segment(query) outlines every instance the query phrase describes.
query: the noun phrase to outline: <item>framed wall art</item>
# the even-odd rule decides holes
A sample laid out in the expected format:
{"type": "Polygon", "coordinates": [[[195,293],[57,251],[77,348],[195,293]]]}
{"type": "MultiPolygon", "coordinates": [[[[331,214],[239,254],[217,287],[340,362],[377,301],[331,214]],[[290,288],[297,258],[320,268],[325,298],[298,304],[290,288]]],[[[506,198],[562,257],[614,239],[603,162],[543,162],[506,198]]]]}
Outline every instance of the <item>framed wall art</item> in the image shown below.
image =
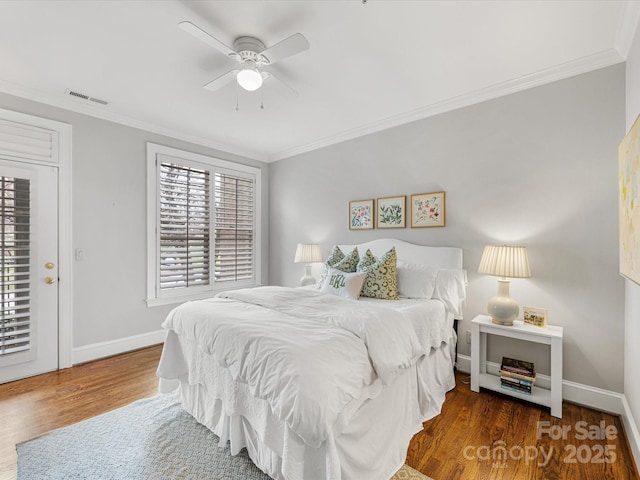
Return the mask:
{"type": "Polygon", "coordinates": [[[411,228],[436,227],[443,227],[446,225],[445,214],[445,191],[434,192],[411,195],[411,228]]]}
{"type": "Polygon", "coordinates": [[[349,229],[354,230],[374,229],[374,199],[366,200],[349,201],[349,229]]]}
{"type": "Polygon", "coordinates": [[[634,282],[640,285],[640,116],[639,116],[621,143],[618,150],[619,164],[619,267],[620,274],[634,282]]]}
{"type": "Polygon", "coordinates": [[[405,212],[406,208],[406,196],[399,196],[395,197],[377,198],[377,228],[405,228],[406,224],[405,212]]]}

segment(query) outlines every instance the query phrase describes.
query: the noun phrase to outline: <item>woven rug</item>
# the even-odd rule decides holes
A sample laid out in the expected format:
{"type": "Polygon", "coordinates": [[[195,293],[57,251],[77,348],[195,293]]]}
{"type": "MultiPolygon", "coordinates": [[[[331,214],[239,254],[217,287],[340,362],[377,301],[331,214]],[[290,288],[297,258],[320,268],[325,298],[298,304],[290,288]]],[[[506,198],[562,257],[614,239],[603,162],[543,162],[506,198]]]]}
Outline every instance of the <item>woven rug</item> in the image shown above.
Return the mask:
{"type": "MultiPolygon", "coordinates": [[[[218,437],[205,427],[199,424],[169,396],[159,395],[56,431],[17,445],[18,461],[18,480],[162,480],[170,479],[225,480],[269,480],[271,479],[254,465],[244,450],[239,455],[231,456],[228,448],[218,448],[218,437]]],[[[394,476],[392,480],[428,480],[429,478],[405,465],[394,476]]]]}

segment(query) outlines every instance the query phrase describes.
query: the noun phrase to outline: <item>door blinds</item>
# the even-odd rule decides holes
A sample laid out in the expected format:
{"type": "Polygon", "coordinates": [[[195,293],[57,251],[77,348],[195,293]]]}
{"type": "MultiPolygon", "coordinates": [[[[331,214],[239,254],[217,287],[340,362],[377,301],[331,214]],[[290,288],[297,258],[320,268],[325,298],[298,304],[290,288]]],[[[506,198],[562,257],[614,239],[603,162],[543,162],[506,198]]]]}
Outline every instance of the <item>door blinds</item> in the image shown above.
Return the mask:
{"type": "Polygon", "coordinates": [[[9,177],[0,177],[0,252],[1,262],[0,285],[1,304],[0,331],[0,356],[29,349],[31,344],[30,305],[30,181],[26,179],[21,179],[9,177]]]}
{"type": "Polygon", "coordinates": [[[204,166],[200,168],[169,162],[160,162],[159,207],[160,211],[159,236],[159,260],[160,290],[169,290],[178,288],[211,287],[213,283],[229,283],[254,279],[255,182],[253,178],[217,171],[204,166]]]}

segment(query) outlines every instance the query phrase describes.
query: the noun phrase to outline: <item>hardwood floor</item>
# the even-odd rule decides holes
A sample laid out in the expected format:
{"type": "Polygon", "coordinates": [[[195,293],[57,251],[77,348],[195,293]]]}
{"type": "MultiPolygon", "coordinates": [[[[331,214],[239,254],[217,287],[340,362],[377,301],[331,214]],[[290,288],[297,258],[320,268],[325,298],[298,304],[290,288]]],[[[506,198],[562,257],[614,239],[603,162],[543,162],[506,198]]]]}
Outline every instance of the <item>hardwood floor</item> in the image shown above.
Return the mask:
{"type": "MultiPolygon", "coordinates": [[[[440,415],[424,424],[424,429],[413,438],[408,451],[407,464],[437,480],[468,479],[577,479],[581,480],[626,479],[639,479],[618,417],[568,403],[563,404],[563,420],[551,417],[548,410],[489,392],[473,393],[465,382],[468,376],[457,373],[457,387],[448,394],[440,415]]],[[[0,480],[14,480],[16,476],[15,444],[47,432],[123,406],[139,399],[156,395],[157,389],[156,369],[162,347],[156,346],[0,386],[0,480]]]]}
{"type": "Polygon", "coordinates": [[[470,479],[498,479],[503,480],[536,479],[623,480],[639,479],[619,417],[576,405],[563,402],[563,419],[551,417],[548,409],[515,400],[510,397],[483,390],[479,393],[471,392],[467,374],[457,373],[457,387],[448,394],[440,415],[425,423],[423,430],[414,436],[408,451],[407,464],[437,480],[470,479]]]}
{"type": "Polygon", "coordinates": [[[156,346],[129,353],[22,380],[0,385],[0,480],[15,480],[17,455],[14,444],[33,438],[51,430],[69,425],[126,405],[136,400],[157,394],[158,382],[155,372],[160,358],[161,346],[156,346]]]}

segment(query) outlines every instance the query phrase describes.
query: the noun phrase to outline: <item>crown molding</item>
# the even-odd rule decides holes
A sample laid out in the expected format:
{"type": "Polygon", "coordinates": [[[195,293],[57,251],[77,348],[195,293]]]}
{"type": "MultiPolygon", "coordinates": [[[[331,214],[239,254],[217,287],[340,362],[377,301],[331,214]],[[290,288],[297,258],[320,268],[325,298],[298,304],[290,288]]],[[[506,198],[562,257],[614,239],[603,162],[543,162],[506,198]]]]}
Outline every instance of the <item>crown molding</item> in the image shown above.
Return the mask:
{"type": "Polygon", "coordinates": [[[633,41],[637,33],[640,22],[640,2],[636,0],[627,0],[623,5],[620,14],[619,20],[614,46],[621,56],[626,60],[628,56],[633,41]]]}
{"type": "Polygon", "coordinates": [[[601,52],[574,60],[521,77],[503,82],[465,94],[454,97],[356,128],[297,147],[281,151],[269,156],[269,161],[273,162],[349,140],[429,117],[514,93],[606,67],[620,63],[625,60],[616,49],[609,49],[601,52]]]}
{"type": "Polygon", "coordinates": [[[176,139],[254,160],[265,162],[269,160],[267,155],[255,151],[213,141],[208,139],[163,127],[109,111],[106,107],[90,105],[81,100],[77,100],[73,98],[44,92],[0,79],[0,92],[37,102],[93,117],[176,139]]]}
{"type": "Polygon", "coordinates": [[[620,24],[616,38],[616,48],[606,50],[527,75],[454,97],[358,127],[302,145],[268,155],[264,153],[214,141],[175,130],[163,127],[109,111],[105,107],[90,105],[72,98],[48,93],[0,80],[0,92],[131,127],[259,161],[272,162],[284,159],[384,130],[503,96],[623,62],[627,55],[640,19],[640,2],[628,1],[622,11],[620,24]]]}

